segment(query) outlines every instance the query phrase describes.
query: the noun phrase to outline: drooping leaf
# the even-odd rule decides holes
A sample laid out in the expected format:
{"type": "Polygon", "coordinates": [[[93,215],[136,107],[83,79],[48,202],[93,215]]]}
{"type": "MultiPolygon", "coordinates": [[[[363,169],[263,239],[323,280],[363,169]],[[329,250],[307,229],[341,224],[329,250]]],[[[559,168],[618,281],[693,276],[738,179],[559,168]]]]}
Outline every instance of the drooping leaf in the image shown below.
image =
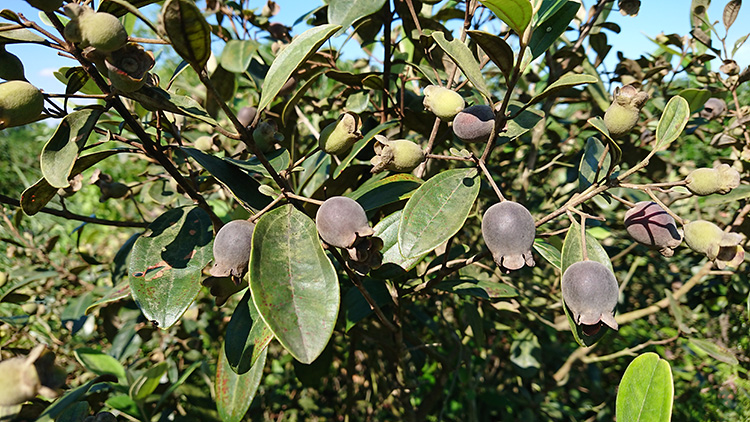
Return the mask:
{"type": "Polygon", "coordinates": [[[69,390],[61,397],[45,409],[43,413],[35,420],[38,422],[50,422],[54,421],[68,408],[77,402],[92,389],[93,386],[100,383],[116,383],[117,381],[116,377],[109,375],[101,375],[76,388],[69,390]]]}
{"type": "Polygon", "coordinates": [[[559,37],[567,28],[581,6],[577,1],[570,0],[559,6],[561,7],[545,20],[536,25],[530,40],[529,47],[532,53],[532,58],[536,58],[543,54],[559,37]]]}
{"type": "Polygon", "coordinates": [[[230,40],[223,49],[220,60],[220,66],[230,72],[237,73],[242,73],[246,71],[258,46],[257,42],[250,40],[230,40]]]}
{"type": "Polygon", "coordinates": [[[586,74],[581,74],[567,73],[562,76],[551,84],[546,87],[543,92],[530,99],[529,104],[534,104],[551,95],[567,88],[582,84],[591,84],[596,83],[599,79],[596,77],[586,74]]]}
{"type": "Polygon", "coordinates": [[[680,91],[678,95],[686,99],[688,102],[690,113],[691,114],[695,113],[701,110],[708,99],[711,98],[711,92],[705,89],[690,88],[680,91]]]}
{"type": "Polygon", "coordinates": [[[161,215],[149,225],[149,231],[137,240],[133,248],[129,267],[131,291],[133,298],[147,319],[158,324],[159,328],[166,329],[176,323],[194,300],[201,288],[200,281],[202,270],[212,257],[213,228],[208,213],[197,207],[185,207],[172,209],[161,215]]]}
{"type": "Polygon", "coordinates": [[[40,158],[40,162],[42,173],[50,186],[57,188],[64,188],[70,185],[68,181],[79,153],[84,146],[92,130],[103,110],[99,108],[91,108],[73,112],[63,119],[54,133],[43,148],[40,158]]]}
{"type": "Polygon", "coordinates": [[[158,87],[145,86],[138,90],[121,94],[134,100],[148,110],[155,111],[166,111],[194,118],[214,126],[219,125],[200,104],[190,97],[186,96],[177,95],[158,87]]]}
{"type": "Polygon", "coordinates": [[[104,304],[113,302],[118,301],[130,296],[130,284],[128,279],[123,278],[119,283],[115,286],[104,296],[98,300],[87,307],[85,311],[85,315],[89,315],[97,308],[104,304]]]}
{"type": "Polygon", "coordinates": [[[707,339],[703,339],[691,338],[689,341],[691,345],[696,347],[718,361],[732,365],[738,365],[739,361],[738,360],[731,351],[707,339]]]}
{"type": "Polygon", "coordinates": [[[296,359],[304,363],[310,363],[323,351],[333,331],[339,309],[340,295],[337,275],[333,265],[324,252],[314,223],[309,217],[289,204],[266,213],[257,221],[253,236],[250,263],[250,288],[255,305],[263,319],[279,341],[296,359]]]}
{"type": "Polygon", "coordinates": [[[159,386],[160,380],[166,373],[168,368],[167,362],[161,362],[158,364],[150,367],[130,385],[129,396],[135,401],[141,401],[146,399],[159,386]]]}
{"type": "Polygon", "coordinates": [[[506,79],[509,79],[513,69],[514,55],[512,50],[505,40],[493,34],[487,32],[475,30],[470,30],[466,32],[481,48],[490,59],[502,72],[506,79]]]}
{"type": "Polygon", "coordinates": [[[333,24],[327,24],[312,28],[297,36],[280,52],[271,65],[261,89],[261,97],[257,109],[258,115],[275,99],[279,91],[301,64],[305,62],[308,58],[316,52],[318,48],[338,30],[341,26],[333,24]]]}
{"type": "MultiPolygon", "coordinates": [[[[224,161],[227,161],[249,172],[260,174],[268,178],[272,178],[267,169],[263,166],[258,158],[253,156],[246,160],[238,160],[230,158],[225,158],[224,161]]],[[[280,172],[288,167],[290,162],[290,155],[288,150],[283,148],[265,154],[266,158],[277,173],[280,172]]]]}
{"type": "Polygon", "coordinates": [[[386,0],[332,0],[328,2],[327,16],[329,23],[341,26],[342,27],[336,35],[341,35],[346,29],[351,27],[356,21],[379,11],[384,5],[386,0]]]}
{"type": "Polygon", "coordinates": [[[414,258],[433,250],[458,232],[463,225],[470,211],[479,192],[480,184],[478,172],[475,168],[463,168],[444,171],[433,177],[423,184],[411,197],[404,208],[398,233],[398,243],[402,256],[409,258],[414,258]]]}
{"type": "Polygon", "coordinates": [[[671,419],[674,389],[670,365],[666,360],[660,359],[656,353],[649,352],[636,357],[628,366],[619,384],[616,401],[616,418],[618,422],[667,422],[671,419]]]}
{"type": "Polygon", "coordinates": [[[690,115],[690,108],[687,100],[678,95],[671,98],[667,104],[658,123],[656,133],[656,140],[654,149],[659,150],[667,148],[671,143],[679,137],[688,122],[690,115]]]}
{"type": "Polygon", "coordinates": [[[523,104],[516,101],[511,101],[508,106],[508,112],[510,113],[511,119],[507,121],[505,128],[498,135],[497,145],[503,144],[514,140],[518,138],[529,131],[541,121],[545,116],[543,111],[530,108],[522,110],[523,104]]]}
{"type": "Polygon", "coordinates": [[[100,351],[89,348],[80,348],[75,350],[74,354],[76,359],[85,369],[98,375],[110,374],[115,376],[122,382],[126,382],[127,380],[125,369],[121,363],[111,356],[100,351]]]}
{"type": "Polygon", "coordinates": [[[194,1],[190,0],[167,0],[162,7],[160,19],[164,31],[176,52],[196,69],[203,69],[211,54],[211,28],[194,1]]]}
{"type": "Polygon", "coordinates": [[[533,11],[531,4],[529,0],[480,0],[481,3],[488,8],[499,18],[503,21],[520,36],[522,36],[530,22],[532,17],[533,11]]]}
{"type": "Polygon", "coordinates": [[[257,391],[262,377],[267,355],[267,347],[261,351],[259,356],[255,363],[249,371],[239,375],[232,370],[228,363],[224,353],[219,353],[219,361],[217,364],[216,381],[215,385],[217,409],[221,420],[225,422],[237,422],[241,421],[249,408],[257,391]]]}
{"type": "Polygon", "coordinates": [[[533,246],[536,251],[546,260],[557,269],[561,269],[562,264],[561,261],[561,252],[557,248],[550,244],[540,239],[535,239],[533,246]]]}
{"type": "Polygon", "coordinates": [[[273,333],[261,318],[252,300],[251,293],[248,289],[235,309],[226,330],[224,350],[227,363],[234,372],[242,374],[250,370],[258,358],[273,338],[273,333]]]}
{"type": "Polygon", "coordinates": [[[355,191],[345,195],[351,198],[357,200],[366,211],[374,210],[388,204],[410,198],[414,192],[423,182],[418,178],[410,174],[405,174],[395,174],[372,182],[368,181],[355,191]]]}
{"type": "Polygon", "coordinates": [[[589,187],[606,176],[612,160],[609,152],[597,137],[589,137],[586,143],[579,167],[579,173],[578,177],[579,185],[579,192],[582,192],[589,187]]]}
{"type": "Polygon", "coordinates": [[[478,63],[474,57],[471,51],[464,43],[457,39],[448,42],[442,32],[433,32],[431,35],[441,49],[445,51],[462,71],[466,77],[472,84],[483,96],[489,100],[491,99],[491,95],[486,85],[478,63]]]}

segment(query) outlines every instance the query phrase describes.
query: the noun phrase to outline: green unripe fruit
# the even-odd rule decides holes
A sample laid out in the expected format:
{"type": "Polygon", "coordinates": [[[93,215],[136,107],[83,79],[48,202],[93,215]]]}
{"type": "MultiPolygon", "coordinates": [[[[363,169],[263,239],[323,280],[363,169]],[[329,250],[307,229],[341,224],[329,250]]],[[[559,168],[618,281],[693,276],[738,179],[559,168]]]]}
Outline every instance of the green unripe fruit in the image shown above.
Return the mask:
{"type": "Polygon", "coordinates": [[[215,263],[210,272],[213,277],[232,277],[241,279],[247,273],[251,251],[252,237],[255,225],[247,220],[234,220],[224,225],[217,234],[213,244],[213,251],[215,263]]]}
{"type": "Polygon", "coordinates": [[[430,111],[442,120],[447,122],[454,118],[465,106],[465,101],[458,93],[447,88],[434,85],[431,85],[424,88],[423,92],[425,96],[423,103],[425,108],[430,111]]]}
{"type": "Polygon", "coordinates": [[[376,156],[372,158],[371,163],[373,166],[371,173],[378,173],[387,170],[398,172],[410,172],[425,160],[425,154],[421,147],[417,144],[408,140],[388,140],[385,136],[379,135],[375,135],[376,142],[374,148],[376,156]]]}
{"type": "Polygon", "coordinates": [[[0,78],[8,81],[15,80],[25,80],[24,69],[22,61],[15,55],[6,51],[4,44],[0,44],[0,78]]]}
{"type": "Polygon", "coordinates": [[[205,135],[206,136],[201,136],[195,140],[194,144],[195,148],[196,148],[202,151],[210,151],[214,145],[213,141],[213,137],[205,135]]]}
{"type": "Polygon", "coordinates": [[[727,194],[733,189],[739,186],[740,180],[739,172],[731,167],[727,164],[722,164],[714,168],[702,168],[692,171],[686,178],[687,187],[692,193],[702,196],[718,193],[723,194],[727,194]]]}
{"type": "Polygon", "coordinates": [[[484,214],[481,225],[484,242],[492,253],[495,262],[505,273],[522,268],[525,264],[531,267],[535,264],[531,251],[535,236],[535,222],[529,211],[521,204],[507,200],[490,206],[484,214]]]}
{"type": "Polygon", "coordinates": [[[38,89],[29,83],[24,81],[9,81],[0,84],[0,130],[10,127],[21,126],[37,120],[40,116],[43,110],[44,102],[44,96],[38,89]]]}
{"type": "Polygon", "coordinates": [[[727,233],[713,223],[705,220],[696,220],[685,225],[684,232],[685,240],[689,247],[695,251],[704,254],[711,260],[716,260],[720,253],[722,248],[734,248],[739,245],[742,239],[742,235],[735,233],[727,233]]]}
{"type": "Polygon", "coordinates": [[[483,105],[474,105],[465,109],[456,115],[453,121],[453,131],[457,137],[466,142],[487,142],[495,126],[495,114],[491,106],[483,105]]]}
{"type": "Polygon", "coordinates": [[[69,42],[80,43],[81,49],[90,46],[104,53],[115,51],[125,46],[128,39],[128,34],[124,27],[117,17],[108,13],[100,12],[95,12],[90,8],[72,3],[65,6],[65,12],[72,20],[65,26],[64,35],[69,42]]]}
{"type": "Polygon", "coordinates": [[[638,203],[626,213],[624,223],[627,231],[633,239],[642,244],[659,250],[663,255],[668,257],[674,255],[674,249],[681,244],[682,238],[677,229],[674,218],[667,213],[661,206],[654,202],[644,201],[638,203]]]}
{"type": "Polygon", "coordinates": [[[625,135],[635,126],[638,121],[640,111],[650,96],[646,93],[640,91],[631,85],[627,85],[621,88],[616,88],[614,94],[614,100],[605,113],[604,122],[611,136],[615,138],[625,135]]]}
{"type": "Polygon", "coordinates": [[[63,0],[27,0],[25,1],[33,7],[46,12],[52,12],[62,7],[63,0]]]}
{"type": "Polygon", "coordinates": [[[565,271],[562,277],[561,285],[563,300],[572,314],[573,320],[577,325],[582,325],[584,334],[592,335],[597,333],[602,323],[615,330],[619,329],[614,317],[615,308],[617,304],[619,293],[618,283],[612,271],[603,264],[595,261],[580,261],[569,266],[565,271]]]}
{"type": "Polygon", "coordinates": [[[14,406],[35,398],[41,385],[34,362],[25,357],[16,357],[0,362],[0,373],[3,377],[3,381],[0,385],[0,406],[14,406]]]}
{"type": "Polygon", "coordinates": [[[326,243],[336,247],[348,249],[355,245],[359,239],[371,236],[375,233],[369,225],[367,216],[364,210],[360,204],[351,198],[340,196],[335,196],[326,200],[319,208],[316,215],[316,225],[319,235],[326,243]]]}
{"type": "Polygon", "coordinates": [[[319,145],[322,150],[329,154],[338,155],[345,153],[353,146],[356,141],[362,138],[361,132],[359,131],[360,121],[359,116],[354,113],[346,112],[341,114],[337,120],[327,126],[320,132],[319,145]]]}
{"type": "Polygon", "coordinates": [[[263,152],[269,152],[273,150],[276,142],[283,141],[284,137],[283,134],[277,132],[277,127],[275,122],[269,120],[260,123],[253,132],[253,138],[258,148],[263,152]]]}

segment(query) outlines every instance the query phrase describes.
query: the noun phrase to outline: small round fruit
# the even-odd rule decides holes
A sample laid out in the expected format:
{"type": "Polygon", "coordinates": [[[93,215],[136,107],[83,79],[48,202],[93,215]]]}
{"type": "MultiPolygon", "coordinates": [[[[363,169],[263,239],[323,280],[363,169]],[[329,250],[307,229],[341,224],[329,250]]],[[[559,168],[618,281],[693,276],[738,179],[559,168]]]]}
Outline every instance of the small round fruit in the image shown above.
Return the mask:
{"type": "Polygon", "coordinates": [[[213,250],[215,264],[210,271],[211,275],[215,277],[232,277],[240,279],[247,273],[252,241],[252,236],[255,225],[247,220],[234,220],[224,225],[219,231],[214,239],[213,250]]]}
{"type": "Polygon", "coordinates": [[[423,103],[426,109],[430,111],[442,120],[447,122],[454,118],[465,106],[465,101],[458,93],[447,88],[434,85],[431,85],[424,88],[423,92],[425,96],[423,103]]]}
{"type": "Polygon", "coordinates": [[[534,219],[528,210],[521,204],[507,200],[490,206],[484,214],[482,222],[482,234],[485,243],[493,255],[493,259],[500,268],[506,272],[519,269],[526,265],[534,267],[535,263],[531,251],[536,231],[534,219]]]}
{"type": "Polygon", "coordinates": [[[372,168],[371,173],[378,173],[387,170],[395,172],[410,172],[425,160],[425,154],[421,147],[417,144],[411,141],[402,139],[392,141],[381,135],[375,135],[376,142],[374,148],[376,156],[371,159],[372,168]]]}
{"type": "Polygon", "coordinates": [[[41,385],[34,363],[25,357],[20,356],[0,362],[0,375],[1,373],[4,381],[0,385],[0,406],[14,406],[25,402],[35,397],[41,385]]]}
{"type": "Polygon", "coordinates": [[[561,285],[563,300],[572,314],[574,322],[578,325],[591,326],[597,327],[593,329],[585,329],[583,333],[595,334],[598,329],[600,322],[617,331],[618,325],[613,317],[619,294],[617,281],[611,270],[601,263],[594,261],[580,261],[569,266],[565,271],[562,277],[561,285]]]}
{"type": "Polygon", "coordinates": [[[321,131],[319,139],[319,145],[322,150],[331,155],[339,155],[349,151],[356,141],[363,138],[359,129],[361,122],[359,117],[356,113],[346,112],[341,114],[337,120],[327,126],[321,131]]]}
{"type": "Polygon", "coordinates": [[[631,85],[627,85],[623,87],[615,89],[613,102],[606,111],[604,117],[604,122],[611,136],[614,138],[620,137],[630,132],[638,121],[641,108],[644,106],[649,97],[647,93],[640,91],[631,85]]]}
{"type": "Polygon", "coordinates": [[[194,143],[194,147],[202,151],[208,151],[212,150],[214,143],[213,136],[204,135],[197,138],[194,143]]]}
{"type": "Polygon", "coordinates": [[[242,125],[246,127],[250,125],[254,120],[257,113],[257,108],[250,106],[245,106],[240,109],[237,113],[237,119],[242,125]]]}
{"type": "Polygon", "coordinates": [[[626,212],[624,223],[627,231],[633,239],[642,244],[654,248],[659,249],[664,256],[672,256],[675,248],[681,244],[682,236],[678,231],[674,219],[660,206],[656,202],[642,201],[626,212]]]}
{"type": "Polygon", "coordinates": [[[80,28],[82,37],[86,45],[91,46],[103,52],[111,52],[120,49],[126,45],[128,38],[127,32],[122,24],[117,17],[108,13],[99,12],[95,12],[90,14],[86,14],[81,17],[80,28]]]}
{"type": "Polygon", "coordinates": [[[726,247],[733,248],[739,245],[742,239],[741,235],[737,233],[727,233],[715,224],[711,222],[703,220],[696,220],[685,225],[684,230],[685,240],[689,247],[695,251],[704,254],[711,260],[715,260],[719,255],[722,248],[726,247]]]}
{"type": "Polygon", "coordinates": [[[38,119],[43,111],[44,101],[44,97],[40,90],[29,83],[24,81],[9,81],[0,84],[0,130],[10,127],[25,125],[38,119]]]}
{"type": "Polygon", "coordinates": [[[358,239],[374,235],[373,229],[369,225],[367,215],[360,204],[351,198],[340,196],[336,196],[328,199],[321,205],[316,214],[316,224],[319,235],[326,243],[336,247],[348,249],[356,243],[358,239]]]}
{"type": "Polygon", "coordinates": [[[492,107],[485,105],[474,105],[465,109],[456,115],[453,121],[453,131],[457,137],[466,142],[487,142],[494,128],[495,122],[495,115],[492,107]]]}
{"type": "Polygon", "coordinates": [[[692,193],[702,196],[708,195],[716,193],[723,194],[727,194],[733,189],[738,187],[740,183],[740,173],[727,164],[722,164],[714,168],[700,168],[693,171],[686,178],[686,186],[692,193]]]}

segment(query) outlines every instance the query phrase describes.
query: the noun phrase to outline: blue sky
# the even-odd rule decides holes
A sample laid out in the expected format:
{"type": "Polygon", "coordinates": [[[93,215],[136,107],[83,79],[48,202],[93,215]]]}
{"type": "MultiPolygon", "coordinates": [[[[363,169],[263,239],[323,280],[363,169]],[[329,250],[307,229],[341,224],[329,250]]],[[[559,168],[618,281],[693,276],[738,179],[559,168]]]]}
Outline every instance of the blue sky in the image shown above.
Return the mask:
{"type": "MultiPolygon", "coordinates": [[[[607,31],[609,42],[614,47],[607,62],[610,71],[616,62],[615,53],[620,50],[628,57],[633,59],[654,50],[654,45],[648,40],[647,35],[652,37],[663,31],[667,34],[673,33],[686,34],[690,27],[688,11],[690,0],[643,0],[639,15],[635,18],[622,16],[614,10],[609,19],[620,25],[622,30],[618,35],[607,31]]],[[[57,55],[53,50],[35,45],[24,44],[7,46],[9,51],[21,57],[26,66],[26,74],[31,83],[49,92],[63,92],[65,87],[55,79],[52,73],[60,67],[73,65],[72,61],[57,55]]],[[[271,20],[290,25],[302,15],[324,3],[320,0],[276,0],[282,11],[271,20]]],[[[750,26],[750,5],[746,5],[741,11],[737,20],[728,33],[729,49],[733,46],[735,40],[744,35],[750,26]]],[[[32,8],[23,0],[0,0],[2,7],[21,12],[29,19],[41,22],[37,10],[32,8]]],[[[743,69],[750,64],[750,40],[746,45],[739,50],[735,58],[743,69]]],[[[722,10],[727,0],[720,1],[714,0],[709,10],[709,18],[721,21],[722,10]]],[[[301,33],[306,29],[306,25],[302,23],[293,28],[292,35],[301,33]]],[[[333,45],[339,45],[346,38],[342,36],[333,41],[333,45]]],[[[595,0],[583,0],[584,6],[590,7],[595,0]]],[[[256,0],[257,6],[251,3],[252,7],[262,7],[264,1],[256,0]]],[[[723,25],[719,24],[719,30],[723,32],[723,25]]],[[[720,64],[715,60],[715,69],[720,64]]]]}

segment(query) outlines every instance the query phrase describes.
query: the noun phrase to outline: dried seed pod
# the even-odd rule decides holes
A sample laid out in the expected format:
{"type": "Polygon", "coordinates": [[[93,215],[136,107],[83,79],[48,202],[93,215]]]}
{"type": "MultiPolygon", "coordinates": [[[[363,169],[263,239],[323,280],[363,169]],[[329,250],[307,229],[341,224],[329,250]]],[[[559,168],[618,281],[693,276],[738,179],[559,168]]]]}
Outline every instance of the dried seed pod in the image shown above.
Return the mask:
{"type": "Polygon", "coordinates": [[[44,108],[44,97],[40,90],[27,82],[18,80],[11,81],[0,83],[0,130],[10,127],[21,126],[33,122],[39,118],[44,108]]]}
{"type": "Polygon", "coordinates": [[[442,120],[447,122],[454,118],[465,106],[465,101],[458,93],[447,88],[434,85],[431,85],[424,88],[423,92],[425,96],[423,102],[424,107],[442,120]]]}
{"type": "Polygon", "coordinates": [[[214,239],[213,250],[215,264],[210,271],[211,275],[215,277],[232,277],[236,279],[242,279],[248,270],[249,260],[251,250],[252,236],[255,225],[247,220],[234,220],[224,225],[219,231],[214,239]]]}
{"type": "Polygon", "coordinates": [[[128,43],[124,47],[114,51],[106,57],[104,62],[107,70],[107,74],[113,86],[123,92],[133,92],[141,88],[146,82],[149,70],[153,68],[155,62],[153,54],[145,49],[140,45],[136,43],[128,43]]]}
{"type": "Polygon", "coordinates": [[[362,133],[358,130],[361,125],[361,120],[356,113],[346,112],[341,114],[337,120],[327,126],[321,131],[319,139],[319,145],[321,149],[327,153],[334,155],[339,155],[349,151],[356,141],[362,138],[362,133]]]}
{"type": "Polygon", "coordinates": [[[712,168],[700,168],[693,171],[686,178],[687,187],[692,193],[702,196],[718,193],[723,194],[727,194],[733,189],[738,187],[740,183],[740,173],[727,164],[722,164],[712,168]]]}
{"type": "Polygon", "coordinates": [[[615,138],[625,135],[635,126],[638,121],[640,111],[649,97],[647,93],[640,91],[631,85],[627,85],[621,88],[616,88],[614,94],[614,99],[612,103],[605,113],[604,122],[611,136],[615,138]]]}
{"type": "Polygon", "coordinates": [[[561,284],[563,299],[571,313],[574,321],[578,325],[583,325],[585,335],[592,335],[596,333],[602,323],[615,330],[619,327],[614,318],[614,314],[619,294],[617,281],[612,271],[604,265],[595,261],[580,261],[569,266],[563,274],[561,284]]]}
{"type": "Polygon", "coordinates": [[[674,218],[666,212],[661,206],[654,202],[646,201],[642,201],[626,212],[624,223],[627,231],[633,239],[642,244],[659,250],[663,255],[668,257],[674,255],[674,249],[681,244],[682,237],[677,229],[674,218]]]}
{"type": "Polygon", "coordinates": [[[319,235],[325,242],[333,246],[348,249],[355,245],[358,239],[374,235],[373,229],[369,225],[367,216],[361,205],[354,200],[343,196],[336,196],[328,199],[321,205],[316,214],[316,224],[319,235]]]}
{"type": "Polygon", "coordinates": [[[456,115],[453,121],[453,130],[456,136],[466,142],[487,142],[494,128],[495,122],[495,115],[492,107],[485,105],[473,105],[465,109],[456,115]]]}
{"type": "Polygon", "coordinates": [[[521,204],[507,200],[500,203],[495,204],[488,208],[484,214],[482,222],[482,234],[485,243],[493,255],[494,260],[499,267],[506,272],[519,269],[526,265],[534,267],[535,263],[531,251],[535,235],[535,222],[529,211],[521,204]]]}
{"type": "Polygon", "coordinates": [[[714,119],[722,115],[726,111],[727,107],[726,102],[722,99],[712,97],[707,100],[699,114],[702,117],[708,120],[714,119]]]}
{"type": "Polygon", "coordinates": [[[696,220],[685,225],[684,230],[685,241],[691,249],[699,253],[705,254],[719,269],[723,269],[727,265],[734,267],[740,266],[744,258],[744,250],[740,245],[742,239],[742,235],[735,233],[727,233],[713,223],[705,220],[696,220]]]}
{"type": "Polygon", "coordinates": [[[376,142],[374,148],[376,156],[371,159],[372,168],[371,173],[378,173],[387,170],[398,172],[410,172],[425,160],[425,154],[421,147],[417,144],[408,140],[388,140],[385,136],[379,135],[375,135],[376,142]]]}

